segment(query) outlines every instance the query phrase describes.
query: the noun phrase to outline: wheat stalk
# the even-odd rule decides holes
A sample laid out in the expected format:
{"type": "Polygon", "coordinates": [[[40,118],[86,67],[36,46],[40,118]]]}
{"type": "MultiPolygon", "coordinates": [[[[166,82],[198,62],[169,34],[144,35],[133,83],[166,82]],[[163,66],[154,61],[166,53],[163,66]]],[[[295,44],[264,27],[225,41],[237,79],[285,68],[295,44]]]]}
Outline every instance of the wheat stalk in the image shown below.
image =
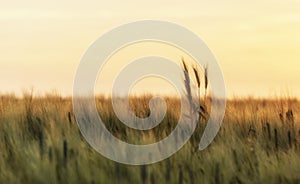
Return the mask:
{"type": "MultiPolygon", "coordinates": [[[[189,102],[191,108],[189,109],[196,109],[199,113],[199,121],[201,117],[205,119],[207,119],[207,113],[205,105],[201,105],[201,87],[200,72],[195,68],[197,67],[193,67],[193,69],[196,80],[198,90],[199,100],[199,107],[195,108],[195,105],[194,105],[192,96],[191,91],[191,86],[189,74],[188,68],[186,63],[183,57],[180,59],[182,60],[184,76],[184,81],[186,92],[187,98],[189,102]]],[[[207,89],[208,84],[207,75],[206,73],[205,76],[205,89],[207,89]]],[[[207,67],[205,70],[207,74],[207,69],[207,67]]]]}

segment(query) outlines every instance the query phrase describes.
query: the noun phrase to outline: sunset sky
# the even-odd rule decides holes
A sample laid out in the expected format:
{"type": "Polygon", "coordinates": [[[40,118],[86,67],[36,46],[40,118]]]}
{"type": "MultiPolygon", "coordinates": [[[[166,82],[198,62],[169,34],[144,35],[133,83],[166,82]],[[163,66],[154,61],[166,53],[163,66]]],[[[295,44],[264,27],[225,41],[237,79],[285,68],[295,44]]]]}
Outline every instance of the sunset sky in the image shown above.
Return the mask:
{"type": "MultiPolygon", "coordinates": [[[[23,89],[33,87],[39,94],[55,89],[64,95],[71,95],[74,75],[81,58],[91,43],[104,33],[119,25],[143,19],[152,19],[170,21],[181,25],[191,30],[204,40],[215,55],[223,71],[228,97],[249,95],[260,96],[279,95],[289,90],[292,95],[300,97],[300,0],[294,0],[278,1],[280,0],[250,1],[231,0],[225,1],[197,1],[162,0],[143,1],[139,0],[83,1],[42,1],[29,0],[25,1],[1,1],[0,12],[0,93],[14,92],[20,95],[23,89]]],[[[162,49],[154,49],[153,53],[165,54],[176,60],[178,53],[164,53],[162,49]]],[[[135,52],[132,48],[128,55],[127,60],[133,54],[144,53],[148,46],[144,46],[144,51],[135,52]]],[[[145,82],[139,86],[142,88],[148,84],[154,89],[155,83],[145,82]]],[[[111,66],[116,72],[118,67],[115,61],[111,66]]],[[[109,82],[104,80],[105,85],[109,86],[109,82]]]]}

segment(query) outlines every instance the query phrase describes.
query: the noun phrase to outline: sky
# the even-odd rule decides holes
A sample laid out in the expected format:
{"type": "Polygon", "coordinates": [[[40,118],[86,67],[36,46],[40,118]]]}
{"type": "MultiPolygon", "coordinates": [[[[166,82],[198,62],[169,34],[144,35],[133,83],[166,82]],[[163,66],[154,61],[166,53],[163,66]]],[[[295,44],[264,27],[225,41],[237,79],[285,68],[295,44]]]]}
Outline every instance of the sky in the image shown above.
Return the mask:
{"type": "MultiPolygon", "coordinates": [[[[36,93],[43,93],[55,90],[64,95],[71,95],[74,77],[81,58],[90,45],[104,33],[120,25],[135,21],[147,19],[163,20],[173,22],[182,25],[195,33],[206,42],[207,46],[212,50],[222,69],[228,96],[260,96],[264,97],[278,95],[282,95],[288,91],[291,95],[300,97],[300,34],[300,1],[296,0],[278,1],[280,0],[248,1],[233,0],[223,1],[206,1],[192,0],[188,1],[170,0],[162,0],[142,1],[138,0],[84,1],[44,1],[28,0],[26,1],[2,1],[0,8],[0,93],[12,93],[21,94],[23,90],[33,87],[36,93]]],[[[156,49],[165,47],[151,44],[138,47],[140,51],[132,49],[123,55],[116,58],[130,59],[133,54],[146,54],[146,50],[158,54],[164,54],[175,60],[180,60],[179,52],[174,50],[174,54],[167,49],[156,49]]],[[[147,79],[137,84],[136,88],[150,90],[168,91],[171,86],[161,81],[147,79]]],[[[102,74],[104,80],[99,79],[102,88],[108,89],[111,84],[113,76],[121,66],[112,60],[110,72],[102,74]]]]}

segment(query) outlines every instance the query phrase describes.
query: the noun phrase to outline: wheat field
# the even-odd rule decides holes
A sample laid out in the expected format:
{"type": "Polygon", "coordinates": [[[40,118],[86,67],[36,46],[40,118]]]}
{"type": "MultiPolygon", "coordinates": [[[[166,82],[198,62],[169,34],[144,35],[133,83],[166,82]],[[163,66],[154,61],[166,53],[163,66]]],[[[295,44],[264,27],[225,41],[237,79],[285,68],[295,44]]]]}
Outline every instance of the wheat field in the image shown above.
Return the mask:
{"type": "MultiPolygon", "coordinates": [[[[187,144],[178,152],[171,157],[161,162],[143,166],[132,166],[120,164],[109,160],[102,156],[90,147],[81,134],[76,123],[72,109],[72,98],[64,98],[58,95],[49,95],[38,97],[26,93],[21,99],[12,95],[0,95],[0,183],[300,183],[300,133],[298,117],[300,110],[300,102],[296,99],[289,98],[273,99],[259,99],[245,98],[228,100],[225,117],[221,129],[212,144],[203,151],[198,151],[198,144],[206,124],[204,119],[200,120],[193,135],[187,144]]],[[[113,113],[110,99],[105,97],[96,97],[99,113],[106,123],[106,127],[118,138],[136,144],[147,144],[166,137],[176,126],[180,104],[177,99],[168,97],[166,100],[168,108],[167,113],[163,121],[157,128],[147,131],[135,131],[121,124],[113,113]]],[[[150,110],[146,108],[151,96],[137,96],[132,99],[131,108],[140,117],[146,117],[150,110]]]]}

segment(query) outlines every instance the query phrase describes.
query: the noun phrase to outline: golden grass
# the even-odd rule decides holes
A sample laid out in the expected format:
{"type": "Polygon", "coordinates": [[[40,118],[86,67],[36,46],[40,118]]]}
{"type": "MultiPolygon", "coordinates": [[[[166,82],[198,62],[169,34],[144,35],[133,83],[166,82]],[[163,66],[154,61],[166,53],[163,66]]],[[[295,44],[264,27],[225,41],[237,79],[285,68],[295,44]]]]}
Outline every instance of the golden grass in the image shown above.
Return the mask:
{"type": "MultiPolygon", "coordinates": [[[[108,160],[92,149],[82,137],[73,116],[71,98],[65,98],[55,95],[44,97],[33,97],[28,93],[23,99],[12,96],[0,96],[0,183],[296,183],[300,181],[300,133],[298,115],[300,111],[300,102],[295,99],[280,99],[276,100],[260,99],[238,99],[228,100],[227,110],[221,130],[212,144],[205,150],[201,152],[197,151],[197,147],[206,123],[203,118],[199,123],[190,141],[177,153],[170,158],[159,163],[146,166],[127,166],[108,160]]],[[[133,130],[121,124],[112,112],[112,107],[109,98],[99,97],[96,102],[100,114],[108,129],[119,138],[125,141],[138,144],[145,144],[158,141],[168,135],[176,125],[180,108],[179,99],[167,98],[168,112],[163,122],[157,127],[149,131],[139,131],[133,130]]],[[[148,114],[147,103],[151,96],[143,96],[131,98],[131,107],[138,116],[144,117],[148,114]]]]}

